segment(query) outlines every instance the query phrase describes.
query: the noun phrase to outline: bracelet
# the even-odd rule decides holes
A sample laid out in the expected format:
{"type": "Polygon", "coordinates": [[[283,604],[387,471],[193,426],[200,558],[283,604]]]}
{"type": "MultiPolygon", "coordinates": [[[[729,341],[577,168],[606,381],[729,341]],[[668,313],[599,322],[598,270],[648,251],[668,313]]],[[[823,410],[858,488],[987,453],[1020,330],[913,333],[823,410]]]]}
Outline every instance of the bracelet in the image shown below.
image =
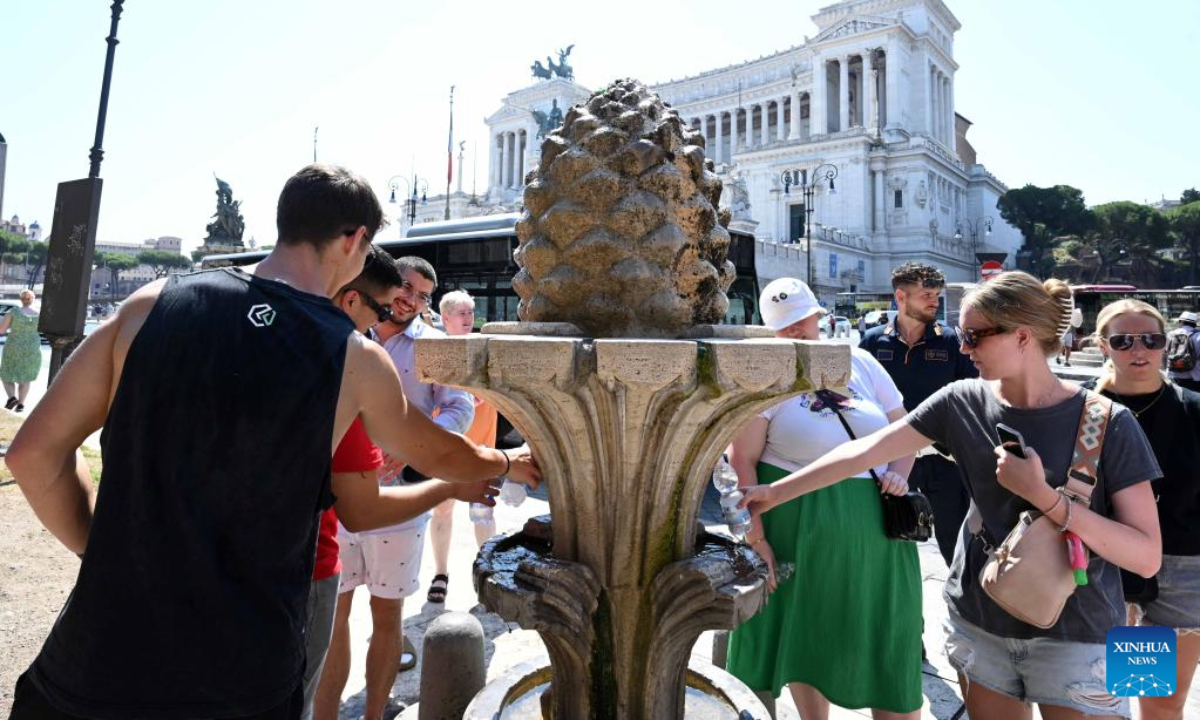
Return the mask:
{"type": "Polygon", "coordinates": [[[1070,526],[1072,520],[1073,506],[1073,502],[1068,499],[1067,506],[1067,513],[1065,522],[1062,526],[1058,528],[1060,532],[1067,532],[1070,526]]]}
{"type": "Polygon", "coordinates": [[[505,470],[502,474],[502,476],[507,477],[511,469],[511,459],[507,452],[500,450],[500,451],[506,462],[506,466],[505,470]]]}
{"type": "Polygon", "coordinates": [[[1047,510],[1043,512],[1043,515],[1049,516],[1059,505],[1064,499],[1065,495],[1063,493],[1056,491],[1057,495],[1058,493],[1058,498],[1052,506],[1047,510]]]}

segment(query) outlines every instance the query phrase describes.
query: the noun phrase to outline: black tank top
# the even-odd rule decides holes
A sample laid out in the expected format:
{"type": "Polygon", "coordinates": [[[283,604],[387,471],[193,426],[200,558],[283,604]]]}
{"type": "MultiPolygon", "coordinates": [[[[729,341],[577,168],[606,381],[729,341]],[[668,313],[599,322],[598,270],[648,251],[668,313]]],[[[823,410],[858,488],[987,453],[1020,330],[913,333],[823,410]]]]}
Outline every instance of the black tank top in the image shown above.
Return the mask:
{"type": "Polygon", "coordinates": [[[74,589],[30,672],[31,678],[59,710],[101,719],[234,717],[260,712],[283,702],[302,681],[307,600],[313,566],[319,513],[333,501],[329,485],[333,425],[351,322],[330,300],[226,268],[171,278],[132,343],[101,438],[103,472],[85,557],[74,589]]]}

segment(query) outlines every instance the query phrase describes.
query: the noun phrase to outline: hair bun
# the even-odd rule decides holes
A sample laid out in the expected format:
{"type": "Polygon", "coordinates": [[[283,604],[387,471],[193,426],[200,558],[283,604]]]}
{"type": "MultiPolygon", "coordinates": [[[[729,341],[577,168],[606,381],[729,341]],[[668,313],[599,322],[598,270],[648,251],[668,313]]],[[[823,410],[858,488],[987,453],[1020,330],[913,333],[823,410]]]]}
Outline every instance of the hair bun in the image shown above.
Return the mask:
{"type": "Polygon", "coordinates": [[[1071,327],[1071,321],[1075,307],[1072,290],[1065,281],[1055,278],[1050,278],[1043,282],[1043,288],[1052,299],[1056,301],[1061,311],[1058,327],[1058,333],[1061,338],[1071,327]]]}

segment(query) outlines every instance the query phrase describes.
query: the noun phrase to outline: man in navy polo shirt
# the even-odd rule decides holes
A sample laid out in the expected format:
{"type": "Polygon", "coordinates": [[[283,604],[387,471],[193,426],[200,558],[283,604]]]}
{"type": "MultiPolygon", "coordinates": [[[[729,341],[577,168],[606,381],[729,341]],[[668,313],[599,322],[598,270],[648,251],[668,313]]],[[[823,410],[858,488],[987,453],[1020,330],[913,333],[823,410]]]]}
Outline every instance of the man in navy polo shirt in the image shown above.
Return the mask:
{"type": "MultiPolygon", "coordinates": [[[[892,281],[897,312],[892,323],[870,329],[861,337],[860,346],[878,360],[889,373],[903,395],[905,408],[910,411],[939,389],[957,380],[978,377],[978,372],[968,357],[960,352],[957,334],[936,321],[940,295],[945,285],[945,277],[938,268],[918,263],[906,263],[893,270],[892,281]]],[[[909,479],[909,486],[924,493],[930,500],[935,515],[935,533],[940,551],[948,566],[952,560],[960,528],[969,506],[969,498],[956,464],[931,449],[919,455],[909,479]]]]}

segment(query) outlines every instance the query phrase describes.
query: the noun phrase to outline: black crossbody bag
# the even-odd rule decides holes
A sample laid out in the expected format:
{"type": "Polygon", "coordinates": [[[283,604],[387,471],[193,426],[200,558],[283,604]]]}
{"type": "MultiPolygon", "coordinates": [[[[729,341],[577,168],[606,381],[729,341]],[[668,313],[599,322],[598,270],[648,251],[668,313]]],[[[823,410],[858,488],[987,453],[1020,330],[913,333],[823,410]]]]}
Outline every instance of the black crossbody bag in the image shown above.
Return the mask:
{"type": "MultiPolygon", "coordinates": [[[[927,497],[919,491],[911,491],[903,496],[881,494],[885,535],[890,539],[917,542],[929,540],[932,535],[934,516],[931,504],[927,497]]],[[[841,412],[841,402],[847,399],[828,389],[814,392],[824,406],[834,413],[851,439],[858,439],[841,412]]],[[[882,483],[873,468],[868,471],[878,486],[882,483]]]]}

